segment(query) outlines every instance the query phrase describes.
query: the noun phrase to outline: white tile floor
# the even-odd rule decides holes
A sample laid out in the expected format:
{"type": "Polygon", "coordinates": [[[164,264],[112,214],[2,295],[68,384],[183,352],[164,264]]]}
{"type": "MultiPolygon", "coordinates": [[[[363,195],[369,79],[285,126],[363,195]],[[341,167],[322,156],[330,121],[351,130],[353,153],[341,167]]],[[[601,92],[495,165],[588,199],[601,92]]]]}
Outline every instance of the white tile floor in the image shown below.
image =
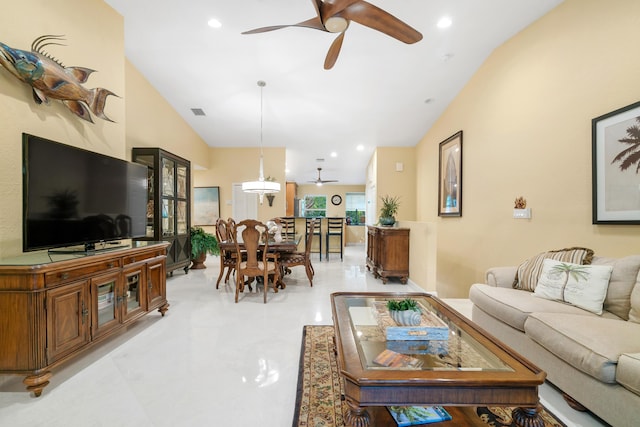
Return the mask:
{"type": "MultiPolygon", "coordinates": [[[[239,303],[234,303],[234,288],[230,285],[214,289],[219,268],[218,257],[209,257],[206,270],[194,270],[185,275],[180,270],[166,283],[171,307],[163,319],[155,312],[142,319],[123,334],[95,348],[86,355],[56,370],[50,384],[39,398],[33,398],[25,390],[20,376],[0,376],[0,426],[12,427],[167,426],[247,426],[278,427],[291,426],[294,409],[302,326],[308,324],[332,324],[329,294],[338,291],[411,291],[420,289],[397,283],[383,284],[365,270],[363,247],[348,247],[343,263],[333,255],[330,262],[314,262],[316,273],[314,286],[310,288],[303,268],[297,268],[286,278],[287,288],[276,294],[270,292],[268,303],[264,304],[260,293],[243,294],[239,303]]],[[[570,426],[602,426],[589,415],[572,411],[550,386],[541,388],[542,402],[570,426]]],[[[463,313],[470,313],[469,300],[446,300],[463,313]]]]}

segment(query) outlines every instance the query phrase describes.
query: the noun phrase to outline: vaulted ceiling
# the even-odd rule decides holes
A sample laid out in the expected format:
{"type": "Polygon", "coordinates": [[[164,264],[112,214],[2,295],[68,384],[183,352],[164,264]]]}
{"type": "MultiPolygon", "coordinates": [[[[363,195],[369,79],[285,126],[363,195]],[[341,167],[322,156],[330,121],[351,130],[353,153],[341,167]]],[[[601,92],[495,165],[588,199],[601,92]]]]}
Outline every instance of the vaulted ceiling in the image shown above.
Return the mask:
{"type": "Polygon", "coordinates": [[[395,16],[420,32],[424,39],[414,44],[406,44],[380,32],[352,21],[345,33],[343,45],[334,67],[329,70],[323,68],[325,57],[337,34],[306,28],[292,27],[256,34],[240,34],[245,31],[266,26],[297,23],[317,16],[315,0],[104,0],[125,17],[125,55],[198,134],[212,147],[259,147],[262,139],[263,147],[287,147],[287,181],[305,182],[317,179],[317,167],[323,167],[322,178],[339,180],[338,184],[364,184],[367,162],[376,146],[415,146],[482,63],[494,49],[559,4],[562,0],[373,0],[368,2],[395,16]],[[450,27],[441,28],[437,25],[442,17],[450,19],[450,27]],[[213,18],[222,25],[216,29],[207,24],[213,18]],[[262,109],[259,79],[267,82],[262,91],[262,109]],[[195,115],[192,109],[201,109],[204,115],[195,115]]]}

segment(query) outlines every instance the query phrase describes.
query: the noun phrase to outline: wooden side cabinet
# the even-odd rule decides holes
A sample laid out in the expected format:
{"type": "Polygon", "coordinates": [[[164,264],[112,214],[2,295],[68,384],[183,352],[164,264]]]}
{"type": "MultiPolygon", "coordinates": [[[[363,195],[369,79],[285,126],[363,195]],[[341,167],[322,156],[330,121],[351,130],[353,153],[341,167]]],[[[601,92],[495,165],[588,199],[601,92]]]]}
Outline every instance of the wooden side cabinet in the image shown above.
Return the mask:
{"type": "Polygon", "coordinates": [[[163,315],[169,307],[166,297],[166,252],[169,242],[133,242],[131,247],[100,252],[92,255],[32,253],[10,259],[0,259],[0,330],[2,342],[0,346],[0,374],[17,374],[26,376],[23,382],[37,397],[48,384],[52,369],[119,331],[126,325],[156,309],[163,315]]]}
{"type": "Polygon", "coordinates": [[[398,277],[403,284],[407,283],[409,275],[409,228],[367,226],[367,257],[366,261],[367,269],[373,273],[376,278],[381,278],[385,285],[390,277],[398,277]]]}

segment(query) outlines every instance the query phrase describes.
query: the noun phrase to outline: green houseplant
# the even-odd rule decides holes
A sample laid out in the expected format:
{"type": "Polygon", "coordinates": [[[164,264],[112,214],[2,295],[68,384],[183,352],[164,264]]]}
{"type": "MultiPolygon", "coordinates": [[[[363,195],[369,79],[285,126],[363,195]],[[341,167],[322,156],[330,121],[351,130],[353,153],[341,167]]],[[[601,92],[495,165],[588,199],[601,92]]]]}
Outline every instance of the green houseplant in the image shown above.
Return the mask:
{"type": "Polygon", "coordinates": [[[202,227],[190,227],[192,269],[202,269],[207,267],[204,264],[207,253],[214,255],[219,255],[220,253],[218,242],[215,236],[209,233],[206,233],[202,227]]]}
{"type": "Polygon", "coordinates": [[[392,299],[387,301],[387,308],[392,319],[400,326],[415,326],[421,324],[421,311],[416,301],[409,298],[401,300],[396,300],[392,299]]]}
{"type": "Polygon", "coordinates": [[[382,202],[382,206],[380,210],[380,214],[379,221],[380,225],[387,226],[391,226],[395,224],[395,214],[397,214],[400,205],[399,201],[399,197],[393,197],[386,195],[380,198],[382,202]]]}

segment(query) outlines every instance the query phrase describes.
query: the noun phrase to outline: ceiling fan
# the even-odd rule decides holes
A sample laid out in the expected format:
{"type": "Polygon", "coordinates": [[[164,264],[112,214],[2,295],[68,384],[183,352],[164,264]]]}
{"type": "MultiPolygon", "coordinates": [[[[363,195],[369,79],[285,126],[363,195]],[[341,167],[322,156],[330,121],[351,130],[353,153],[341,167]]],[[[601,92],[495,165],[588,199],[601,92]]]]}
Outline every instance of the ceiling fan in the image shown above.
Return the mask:
{"type": "Polygon", "coordinates": [[[330,47],[324,62],[324,68],[328,70],[334,66],[338,57],[346,31],[351,21],[355,22],[381,32],[405,43],[410,44],[420,41],[423,37],[421,33],[389,13],[363,0],[311,0],[316,10],[316,17],[295,24],[270,26],[255,29],[243,32],[242,34],[253,34],[277,30],[288,27],[301,27],[339,34],[330,47]]]}
{"type": "Polygon", "coordinates": [[[339,181],[335,180],[322,180],[321,177],[321,172],[322,168],[320,167],[317,168],[318,172],[318,177],[317,179],[312,181],[307,181],[310,182],[314,183],[318,186],[322,186],[324,183],[337,182],[339,181]]]}

